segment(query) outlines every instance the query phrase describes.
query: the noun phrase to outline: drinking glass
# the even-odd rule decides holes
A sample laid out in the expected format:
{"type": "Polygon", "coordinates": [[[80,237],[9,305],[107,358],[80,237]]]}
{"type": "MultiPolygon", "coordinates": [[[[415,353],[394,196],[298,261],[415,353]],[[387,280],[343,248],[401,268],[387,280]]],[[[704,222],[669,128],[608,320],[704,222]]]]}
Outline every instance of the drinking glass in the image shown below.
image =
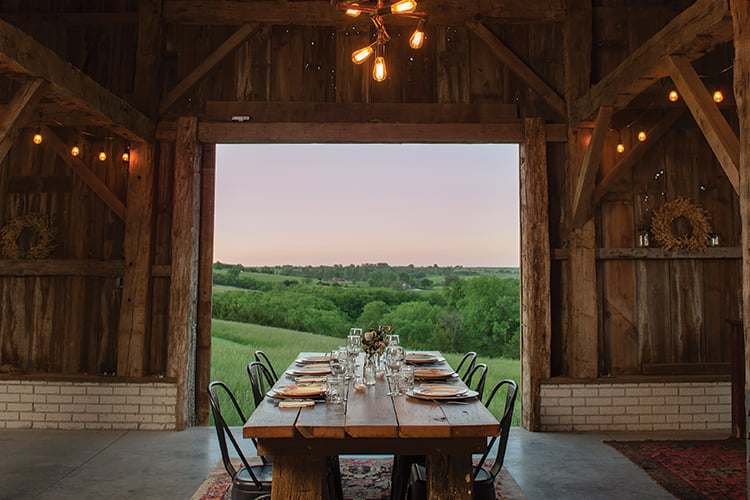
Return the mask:
{"type": "Polygon", "coordinates": [[[331,375],[327,377],[326,388],[326,403],[331,404],[341,404],[344,400],[344,386],[343,377],[331,375]]]}
{"type": "Polygon", "coordinates": [[[398,380],[398,373],[402,366],[404,361],[404,351],[402,346],[396,345],[390,345],[386,347],[386,364],[391,371],[390,381],[391,379],[391,391],[387,394],[394,396],[400,395],[398,380]]]}
{"type": "Polygon", "coordinates": [[[392,345],[396,346],[400,345],[400,338],[398,334],[390,334],[392,335],[387,335],[386,339],[387,341],[387,345],[392,345]]]}
{"type": "Polygon", "coordinates": [[[414,366],[408,365],[403,365],[397,375],[399,379],[398,382],[399,386],[399,390],[404,393],[408,393],[409,391],[413,390],[414,386],[414,366]]]}
{"type": "Polygon", "coordinates": [[[330,352],[329,359],[329,365],[333,376],[344,375],[345,369],[344,363],[347,361],[341,358],[341,354],[339,350],[335,350],[330,352]]]}

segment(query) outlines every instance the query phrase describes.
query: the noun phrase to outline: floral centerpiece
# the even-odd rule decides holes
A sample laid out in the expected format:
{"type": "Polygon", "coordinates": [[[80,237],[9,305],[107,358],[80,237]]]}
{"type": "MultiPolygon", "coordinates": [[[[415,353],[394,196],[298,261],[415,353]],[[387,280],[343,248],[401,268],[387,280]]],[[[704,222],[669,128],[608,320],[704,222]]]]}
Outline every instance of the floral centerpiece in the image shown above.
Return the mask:
{"type": "Polygon", "coordinates": [[[376,381],[376,370],[379,362],[378,358],[383,352],[387,344],[387,336],[393,334],[394,330],[393,326],[381,326],[377,329],[372,329],[364,334],[362,341],[362,347],[366,354],[364,373],[365,383],[368,385],[374,385],[376,381]]]}

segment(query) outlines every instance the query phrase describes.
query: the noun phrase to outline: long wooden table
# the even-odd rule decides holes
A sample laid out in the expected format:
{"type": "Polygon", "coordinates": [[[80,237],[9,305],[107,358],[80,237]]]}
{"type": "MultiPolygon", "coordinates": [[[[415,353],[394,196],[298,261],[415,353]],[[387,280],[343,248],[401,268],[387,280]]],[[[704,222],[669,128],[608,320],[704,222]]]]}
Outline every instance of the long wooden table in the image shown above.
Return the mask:
{"type": "MultiPolygon", "coordinates": [[[[384,379],[362,391],[349,390],[347,402],[343,405],[316,403],[313,407],[281,409],[267,396],[243,426],[243,437],[257,439],[259,454],[273,457],[273,477],[272,498],[277,500],[325,498],[326,456],[350,454],[426,455],[428,476],[427,485],[429,499],[471,499],[472,481],[471,453],[482,453],[486,448],[486,437],[499,434],[501,425],[479,400],[471,400],[466,404],[444,403],[417,400],[404,396],[392,397],[387,395],[388,385],[384,379]]],[[[293,384],[293,379],[283,374],[276,385],[293,384]]],[[[307,356],[316,353],[300,353],[307,356]]]]}

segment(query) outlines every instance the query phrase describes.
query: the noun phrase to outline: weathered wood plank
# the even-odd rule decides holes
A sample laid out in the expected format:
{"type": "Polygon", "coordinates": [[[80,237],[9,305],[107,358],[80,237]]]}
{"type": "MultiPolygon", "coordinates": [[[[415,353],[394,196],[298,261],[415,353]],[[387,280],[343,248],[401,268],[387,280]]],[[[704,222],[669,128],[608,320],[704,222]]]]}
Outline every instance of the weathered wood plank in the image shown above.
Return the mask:
{"type": "Polygon", "coordinates": [[[238,29],[224,42],[210,54],[192,71],[179,82],[161,101],[159,105],[159,114],[162,115],[183,96],[191,89],[210,71],[217,65],[233,50],[244,41],[258,28],[258,23],[252,24],[245,24],[238,29]]]}
{"type": "Polygon", "coordinates": [[[465,24],[473,33],[487,44],[490,49],[500,60],[504,64],[522,81],[538,94],[558,113],[562,116],[566,116],[567,109],[565,101],[561,98],[555,90],[551,87],[533,70],[507,46],[498,38],[483,24],[473,20],[468,20],[465,24]]]}
{"type": "Polygon", "coordinates": [[[613,112],[612,107],[606,106],[599,110],[589,144],[583,159],[576,183],[571,206],[571,219],[573,227],[579,227],[591,217],[592,203],[592,194],[606,138],[609,131],[609,125],[613,112]]]}
{"type": "Polygon", "coordinates": [[[81,108],[96,116],[108,120],[114,131],[130,140],[149,139],[154,135],[155,124],[131,105],[97,83],[78,69],[60,58],[50,49],[44,46],[17,28],[0,19],[0,69],[44,79],[48,82],[50,91],[67,101],[73,101],[81,108]]]}
{"type": "Polygon", "coordinates": [[[579,98],[572,105],[570,115],[570,123],[575,125],[589,118],[603,106],[612,106],[616,111],[625,108],[633,99],[656,81],[668,75],[664,59],[671,54],[682,54],[690,60],[694,60],[721,44],[731,40],[732,32],[730,28],[731,21],[725,0],[697,0],[694,4],[681,13],[627,58],[614,70],[601,79],[587,94],[579,98]]]}
{"type": "Polygon", "coordinates": [[[125,266],[123,261],[104,261],[60,259],[32,260],[0,260],[0,276],[81,276],[107,278],[113,278],[120,277],[124,274],[125,266]]]}
{"type": "Polygon", "coordinates": [[[200,200],[200,177],[201,149],[197,139],[198,128],[197,117],[178,119],[174,167],[174,190],[171,239],[171,257],[172,273],[169,292],[168,327],[168,376],[177,378],[177,393],[176,428],[180,430],[192,425],[194,414],[196,325],[197,315],[197,300],[200,200]]]}
{"type": "Polygon", "coordinates": [[[739,157],[739,140],[713,100],[711,96],[690,62],[685,56],[670,56],[665,59],[671,77],[719,161],[735,191],[739,191],[739,175],[738,171],[739,157]]]}
{"type": "Polygon", "coordinates": [[[5,110],[0,117],[0,163],[4,160],[8,152],[18,137],[21,129],[24,125],[31,117],[34,110],[41,100],[46,89],[46,83],[41,79],[31,78],[18,90],[11,101],[5,106],[5,110]]]}
{"type": "Polygon", "coordinates": [[[142,376],[147,374],[147,339],[150,323],[152,297],[151,278],[151,265],[153,253],[154,193],[156,162],[153,144],[137,143],[131,147],[131,157],[129,166],[128,201],[131,207],[128,211],[125,223],[124,248],[125,262],[119,324],[117,374],[123,376],[142,376]]]}
{"type": "MultiPolygon", "coordinates": [[[[235,25],[251,22],[285,25],[289,24],[326,26],[343,25],[361,25],[368,24],[369,20],[349,17],[336,10],[328,2],[306,1],[263,1],[245,2],[234,0],[207,0],[186,2],[174,0],[164,0],[164,16],[167,22],[181,24],[206,24],[235,25]]],[[[561,0],[527,0],[523,2],[509,2],[499,3],[486,0],[445,0],[436,8],[426,8],[431,25],[452,25],[463,20],[481,17],[510,23],[517,22],[559,22],[565,18],[565,2],[561,0]]],[[[408,20],[397,20],[394,22],[408,22],[408,20]]]]}
{"type": "Polygon", "coordinates": [[[87,186],[101,198],[104,202],[120,219],[125,220],[126,208],[124,204],[94,172],[90,170],[83,160],[78,157],[71,156],[68,149],[68,145],[48,128],[43,127],[43,133],[46,138],[46,142],[65,163],[85,182],[87,186]]]}
{"type": "Polygon", "coordinates": [[[138,17],[138,37],[134,78],[134,95],[133,99],[135,106],[147,115],[153,118],[157,115],[161,90],[161,81],[163,66],[164,22],[162,16],[162,0],[139,0],[138,17]]]}
{"type": "Polygon", "coordinates": [[[537,430],[540,424],[539,381],[550,377],[551,314],[550,307],[549,211],[545,126],[542,118],[525,120],[525,136],[521,150],[520,172],[521,240],[520,244],[521,266],[521,279],[522,343],[525,347],[522,354],[524,367],[522,384],[525,389],[522,393],[522,418],[524,427],[531,430],[537,430]]]}

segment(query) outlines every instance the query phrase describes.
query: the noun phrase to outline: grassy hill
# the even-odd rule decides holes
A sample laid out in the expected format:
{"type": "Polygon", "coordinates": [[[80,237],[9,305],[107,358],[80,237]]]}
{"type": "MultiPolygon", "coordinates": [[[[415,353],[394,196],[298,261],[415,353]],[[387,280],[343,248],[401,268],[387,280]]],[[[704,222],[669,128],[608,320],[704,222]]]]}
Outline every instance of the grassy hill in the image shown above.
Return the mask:
{"type": "MultiPolygon", "coordinates": [[[[277,372],[282,371],[292,363],[300,351],[317,352],[327,352],[337,347],[342,343],[342,339],[320,335],[283,329],[213,319],[212,324],[213,335],[212,349],[211,379],[225,381],[237,397],[244,412],[251,413],[254,407],[246,366],[253,360],[255,350],[263,350],[270,358],[277,372]]],[[[501,379],[510,378],[520,383],[520,362],[516,360],[493,358],[485,358],[480,356],[477,361],[488,364],[486,393],[501,379]]],[[[496,398],[490,409],[499,420],[502,413],[503,398],[496,398]]],[[[449,363],[455,367],[462,357],[463,353],[443,353],[449,363]]],[[[520,421],[520,396],[515,407],[513,425],[518,425],[520,421]]],[[[238,420],[230,421],[230,425],[242,425],[238,420]]]]}

